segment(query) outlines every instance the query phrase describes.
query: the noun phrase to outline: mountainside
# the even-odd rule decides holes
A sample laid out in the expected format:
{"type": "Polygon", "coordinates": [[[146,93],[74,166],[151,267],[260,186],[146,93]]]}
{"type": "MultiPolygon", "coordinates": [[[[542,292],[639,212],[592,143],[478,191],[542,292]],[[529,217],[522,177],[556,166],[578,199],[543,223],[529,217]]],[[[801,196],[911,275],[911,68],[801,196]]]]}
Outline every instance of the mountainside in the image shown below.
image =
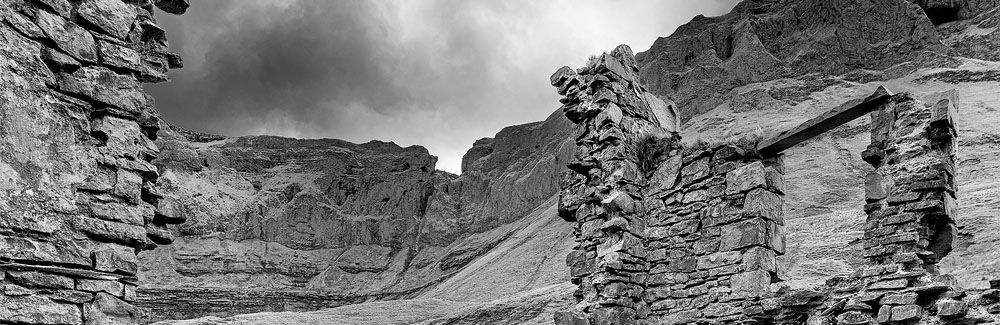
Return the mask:
{"type": "MultiPolygon", "coordinates": [[[[495,138],[477,141],[463,159],[462,176],[433,171],[433,159],[421,148],[397,148],[383,144],[352,145],[325,139],[326,155],[348,149],[359,152],[380,145],[403,161],[431,161],[428,171],[414,165],[385,176],[383,170],[366,169],[365,183],[398,182],[412,185],[413,190],[394,193],[391,202],[421,202],[419,193],[426,193],[425,208],[397,209],[379,203],[383,196],[332,191],[328,184],[346,184],[344,173],[297,168],[289,148],[268,154],[249,144],[266,138],[210,138],[194,141],[161,135],[162,158],[163,178],[171,180],[170,194],[179,196],[189,214],[173,246],[141,256],[145,287],[176,288],[186,284],[234,289],[241,283],[276,290],[320,289],[363,299],[406,298],[410,299],[362,303],[306,313],[265,313],[199,320],[210,323],[254,323],[437,324],[497,324],[552,323],[547,313],[574,303],[562,252],[572,246],[571,227],[555,216],[553,198],[560,173],[574,148],[568,139],[572,129],[557,110],[547,121],[503,129],[495,138]],[[296,246],[316,227],[311,220],[336,220],[321,237],[341,231],[352,234],[354,242],[296,246]],[[283,161],[255,171],[214,157],[236,157],[283,161]],[[295,231],[281,235],[267,235],[279,224],[295,225],[295,231]],[[286,211],[326,209],[311,219],[286,211]]],[[[994,182],[1000,178],[1000,135],[993,127],[1000,117],[1000,0],[933,1],[879,0],[747,0],[723,17],[697,17],[670,36],[658,39],[649,50],[635,55],[648,90],[677,103],[684,123],[681,134],[687,143],[754,133],[771,135],[795,126],[850,99],[867,96],[882,84],[894,93],[911,92],[917,97],[957,88],[960,97],[958,165],[959,244],[940,264],[943,272],[955,274],[964,287],[983,287],[1000,266],[1000,200],[994,182]]],[[[785,151],[787,251],[781,262],[788,276],[783,284],[797,289],[815,286],[834,276],[849,274],[860,265],[864,227],[864,176],[872,167],[859,157],[869,141],[869,117],[863,117],[785,151]]],[[[283,308],[270,307],[247,311],[279,311],[283,308]]],[[[273,140],[304,145],[306,140],[273,140]]]]}
{"type": "Polygon", "coordinates": [[[569,123],[556,115],[546,121],[505,128],[493,138],[480,139],[464,159],[462,176],[434,170],[436,159],[420,146],[405,147],[374,141],[359,145],[335,139],[304,140],[265,136],[231,138],[202,134],[180,128],[164,128],[158,141],[162,154],[155,162],[161,171],[163,192],[177,201],[176,210],[189,220],[176,228],[176,246],[141,254],[143,290],[139,291],[142,304],[153,309],[153,319],[232,314],[268,310],[313,309],[372,299],[410,297],[448,278],[451,274],[511,236],[519,228],[511,226],[557,192],[559,172],[566,161],[569,123]],[[298,303],[278,298],[258,298],[241,305],[236,297],[247,296],[302,296],[298,303]],[[174,305],[179,298],[192,304],[182,309],[174,305]],[[213,305],[214,297],[228,302],[213,305]]]}

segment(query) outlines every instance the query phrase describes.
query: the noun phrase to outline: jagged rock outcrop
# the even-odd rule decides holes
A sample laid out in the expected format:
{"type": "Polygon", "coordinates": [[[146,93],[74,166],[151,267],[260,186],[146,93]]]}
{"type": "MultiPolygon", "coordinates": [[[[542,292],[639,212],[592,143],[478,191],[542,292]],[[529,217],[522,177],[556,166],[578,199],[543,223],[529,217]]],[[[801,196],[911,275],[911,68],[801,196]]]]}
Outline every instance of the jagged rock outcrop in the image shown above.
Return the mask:
{"type": "MultiPolygon", "coordinates": [[[[731,13],[717,17],[698,16],[668,37],[659,38],[648,51],[637,54],[643,80],[656,95],[671,97],[682,109],[682,116],[685,121],[697,114],[703,113],[723,103],[734,88],[757,82],[812,74],[839,75],[859,69],[884,70],[863,78],[871,80],[891,79],[923,67],[943,67],[957,64],[947,57],[951,49],[941,42],[946,36],[934,26],[961,19],[971,19],[984,12],[994,10],[999,3],[994,0],[949,1],[859,0],[816,1],[812,0],[750,0],[741,2],[731,13]]],[[[828,80],[824,82],[814,82],[814,91],[834,84],[828,80]]],[[[991,36],[977,38],[995,40],[998,34],[992,31],[978,34],[991,36]]],[[[991,22],[979,28],[988,28],[996,22],[991,22]]],[[[788,100],[787,94],[774,99],[788,100]]],[[[996,52],[981,48],[978,52],[996,52]]]]}
{"type": "MultiPolygon", "coordinates": [[[[153,20],[154,6],[147,1],[95,0],[76,1],[56,0],[33,1],[7,0],[0,2],[0,111],[0,174],[3,182],[0,200],[0,323],[25,324],[132,324],[144,321],[144,312],[132,304],[136,299],[137,252],[172,243],[173,237],[164,227],[184,220],[164,207],[157,168],[149,162],[158,155],[155,139],[159,118],[148,95],[143,92],[140,83],[165,81],[167,69],[180,67],[179,57],[167,50],[165,35],[153,20]]],[[[174,6],[178,1],[159,1],[162,6],[174,6]]]]}
{"type": "Polygon", "coordinates": [[[139,293],[144,306],[153,308],[154,319],[197,317],[209,314],[223,316],[256,311],[306,310],[365,300],[410,297],[445,279],[511,236],[517,229],[509,226],[557,193],[559,167],[566,162],[569,123],[557,114],[545,121],[504,128],[493,138],[481,139],[466,156],[462,176],[434,170],[436,159],[420,146],[402,148],[394,144],[374,141],[361,145],[333,139],[304,140],[265,136],[231,138],[205,134],[176,127],[162,130],[157,142],[162,152],[155,162],[163,171],[163,192],[176,199],[173,208],[189,221],[175,229],[178,239],[173,247],[142,254],[143,280],[156,289],[139,293]],[[238,297],[254,290],[308,292],[288,294],[326,296],[328,302],[293,305],[274,298],[242,305],[238,297]],[[178,308],[169,296],[204,295],[205,308],[178,308]],[[229,297],[233,304],[214,305],[207,302],[229,297]],[[190,286],[214,288],[210,290],[185,290],[190,286]]]}

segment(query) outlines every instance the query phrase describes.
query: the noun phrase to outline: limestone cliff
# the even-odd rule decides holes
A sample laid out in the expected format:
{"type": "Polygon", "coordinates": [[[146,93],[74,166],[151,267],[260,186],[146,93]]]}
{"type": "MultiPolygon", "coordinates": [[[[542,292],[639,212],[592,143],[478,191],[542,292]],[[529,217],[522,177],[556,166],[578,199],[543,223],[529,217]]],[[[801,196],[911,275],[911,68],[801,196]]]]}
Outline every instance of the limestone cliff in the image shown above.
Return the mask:
{"type": "Polygon", "coordinates": [[[159,134],[160,157],[154,162],[162,171],[162,190],[178,203],[174,209],[189,221],[175,229],[175,246],[142,254],[142,279],[150,289],[139,293],[144,306],[153,307],[154,319],[233,314],[252,311],[316,309],[374,298],[393,298],[413,296],[450,275],[511,236],[518,228],[510,226],[557,192],[558,174],[565,162],[570,124],[557,114],[545,121],[504,128],[494,138],[480,139],[466,157],[462,176],[435,170],[436,159],[420,146],[402,148],[392,143],[374,141],[362,144],[330,139],[304,140],[265,136],[231,138],[204,134],[177,127],[164,128],[159,134]],[[254,290],[321,295],[315,303],[289,304],[278,298],[241,305],[232,297],[254,290]],[[190,307],[176,308],[170,297],[202,294],[204,299],[195,298],[190,307]],[[217,306],[207,302],[214,296],[237,302],[217,306]],[[213,290],[185,290],[192,287],[213,290]]]}

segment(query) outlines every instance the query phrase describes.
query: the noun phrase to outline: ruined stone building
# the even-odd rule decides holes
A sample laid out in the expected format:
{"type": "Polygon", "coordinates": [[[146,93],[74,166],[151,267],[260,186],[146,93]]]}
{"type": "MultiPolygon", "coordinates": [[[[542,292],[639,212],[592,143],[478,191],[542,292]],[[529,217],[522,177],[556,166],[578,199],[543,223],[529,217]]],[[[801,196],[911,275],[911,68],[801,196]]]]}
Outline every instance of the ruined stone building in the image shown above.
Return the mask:
{"type": "Polygon", "coordinates": [[[565,220],[575,223],[576,246],[567,259],[578,303],[574,310],[555,314],[556,324],[777,324],[966,324],[996,321],[1000,288],[977,292],[962,290],[952,276],[939,273],[936,263],[950,252],[956,235],[955,164],[957,94],[951,91],[927,96],[924,103],[910,94],[893,94],[881,87],[868,97],[853,100],[770,139],[742,138],[723,143],[679,145],[671,105],[648,93],[637,77],[638,69],[630,49],[622,45],[578,70],[562,67],[550,79],[558,89],[566,116],[578,126],[576,157],[563,177],[559,213],[565,220]],[[848,277],[828,279],[824,289],[799,291],[775,290],[786,277],[776,258],[785,254],[783,150],[869,112],[872,117],[871,144],[860,156],[875,168],[865,177],[866,201],[858,203],[868,215],[863,241],[867,266],[848,277]]]}
{"type": "Polygon", "coordinates": [[[186,11],[187,0],[130,1],[110,0],[4,0],[0,10],[0,83],[4,84],[0,94],[0,176],[3,184],[0,193],[0,307],[0,324],[133,324],[143,322],[143,311],[132,305],[136,297],[137,253],[174,240],[165,225],[184,221],[172,215],[172,201],[163,197],[157,188],[158,170],[150,162],[159,152],[153,142],[161,121],[152,107],[152,99],[141,90],[140,83],[165,82],[167,70],[182,65],[178,56],[168,51],[164,31],[153,20],[154,7],[174,15],[186,11]]]}

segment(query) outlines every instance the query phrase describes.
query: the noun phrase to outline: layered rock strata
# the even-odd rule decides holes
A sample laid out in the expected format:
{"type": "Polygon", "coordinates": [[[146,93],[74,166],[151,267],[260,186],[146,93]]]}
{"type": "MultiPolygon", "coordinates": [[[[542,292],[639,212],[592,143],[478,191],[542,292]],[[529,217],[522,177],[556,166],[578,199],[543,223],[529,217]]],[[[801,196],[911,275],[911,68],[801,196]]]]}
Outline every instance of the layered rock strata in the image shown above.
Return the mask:
{"type": "MultiPolygon", "coordinates": [[[[826,1],[804,0],[749,0],[740,2],[729,14],[717,17],[697,16],[670,36],[657,39],[648,51],[636,55],[642,78],[652,93],[671,98],[684,108],[682,115],[684,121],[724,103],[731,90],[744,85],[783,78],[794,78],[810,74],[827,75],[855,74],[853,79],[878,80],[896,78],[922,67],[940,67],[957,65],[957,61],[948,57],[951,53],[976,58],[996,58],[995,51],[978,48],[982,41],[995,42],[995,29],[977,39],[947,41],[953,48],[945,47],[943,36],[935,27],[950,22],[971,18],[1000,6],[997,0],[930,1],[926,0],[846,0],[826,1]]],[[[994,27],[994,23],[984,24],[983,28],[994,27]]],[[[774,96],[778,101],[790,99],[774,96]]]]}
{"type": "Polygon", "coordinates": [[[180,67],[180,58],[167,50],[164,32],[153,20],[154,6],[179,15],[188,7],[184,0],[142,1],[100,0],[68,1],[62,0],[4,0],[0,9],[0,82],[4,85],[0,95],[0,174],[3,181],[0,202],[0,323],[27,324],[134,324],[143,321],[143,311],[133,305],[136,298],[137,252],[172,243],[173,238],[165,226],[185,221],[171,212],[171,201],[159,190],[158,169],[149,162],[159,155],[154,141],[160,122],[149,96],[142,91],[141,82],[165,82],[167,69],[180,67]]]}
{"type": "Polygon", "coordinates": [[[153,319],[182,319],[209,315],[222,316],[265,311],[304,311],[368,300],[413,297],[448,278],[520,230],[514,224],[558,192],[558,175],[573,147],[567,137],[572,126],[560,113],[544,121],[503,128],[494,138],[480,139],[464,157],[462,176],[435,170],[436,158],[421,146],[401,147],[392,143],[373,141],[361,144],[331,139],[293,139],[269,136],[226,137],[201,133],[176,127],[161,130],[157,142],[162,151],[155,163],[162,171],[162,190],[177,199],[176,211],[189,220],[174,230],[178,239],[172,246],[141,254],[142,279],[150,290],[139,292],[141,305],[153,309],[153,319]],[[310,303],[290,304],[280,294],[309,297],[310,303]],[[192,302],[187,308],[179,302],[192,302]]]}

